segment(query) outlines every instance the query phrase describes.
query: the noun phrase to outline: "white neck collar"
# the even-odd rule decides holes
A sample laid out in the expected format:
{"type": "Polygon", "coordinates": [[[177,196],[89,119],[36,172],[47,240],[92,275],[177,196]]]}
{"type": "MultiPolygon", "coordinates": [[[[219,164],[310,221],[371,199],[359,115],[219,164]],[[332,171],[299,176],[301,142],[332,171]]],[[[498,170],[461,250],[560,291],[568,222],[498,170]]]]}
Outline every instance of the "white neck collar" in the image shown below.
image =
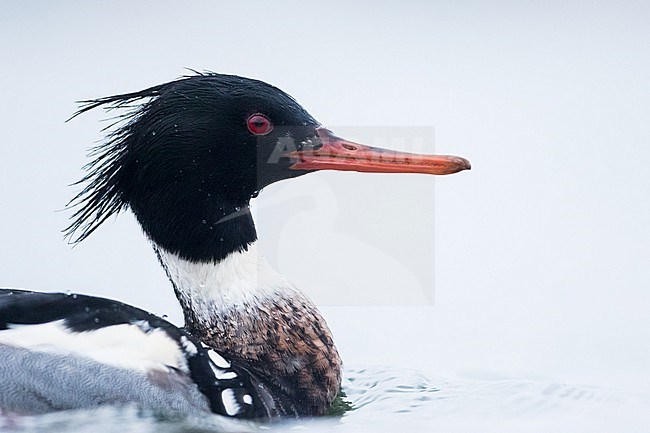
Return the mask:
{"type": "Polygon", "coordinates": [[[270,266],[258,250],[257,241],[248,245],[247,250],[232,253],[219,262],[190,262],[153,244],[161,263],[173,284],[182,307],[192,310],[195,319],[209,323],[216,316],[238,306],[256,304],[263,300],[276,296],[287,296],[298,292],[296,288],[270,266]]]}

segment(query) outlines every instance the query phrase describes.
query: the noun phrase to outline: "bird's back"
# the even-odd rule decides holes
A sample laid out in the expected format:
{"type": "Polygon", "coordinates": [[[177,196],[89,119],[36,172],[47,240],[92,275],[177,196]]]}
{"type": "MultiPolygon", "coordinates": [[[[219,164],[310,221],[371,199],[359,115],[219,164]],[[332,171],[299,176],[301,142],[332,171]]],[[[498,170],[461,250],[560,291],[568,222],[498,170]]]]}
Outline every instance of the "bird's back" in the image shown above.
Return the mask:
{"type": "Polygon", "coordinates": [[[134,307],[108,299],[72,294],[32,292],[8,289],[0,289],[0,405],[0,413],[36,414],[61,410],[89,408],[107,404],[119,405],[132,404],[140,408],[187,413],[213,413],[242,418],[266,418],[279,415],[279,409],[266,388],[244,367],[234,365],[181,329],[156,316],[134,307]]]}

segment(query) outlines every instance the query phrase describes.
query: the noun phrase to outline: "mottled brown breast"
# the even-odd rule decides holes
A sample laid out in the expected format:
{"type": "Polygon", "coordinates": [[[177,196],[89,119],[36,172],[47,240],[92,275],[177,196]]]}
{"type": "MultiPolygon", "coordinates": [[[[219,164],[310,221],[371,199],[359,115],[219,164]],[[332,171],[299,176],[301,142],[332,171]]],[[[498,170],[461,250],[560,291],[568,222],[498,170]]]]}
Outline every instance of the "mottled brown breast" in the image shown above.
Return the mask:
{"type": "Polygon", "coordinates": [[[303,296],[297,293],[286,293],[260,299],[254,299],[218,312],[210,326],[188,320],[187,328],[195,335],[203,337],[205,344],[218,349],[221,354],[228,358],[245,363],[266,381],[275,384],[294,402],[299,415],[322,415],[327,411],[340,389],[342,362],[333,341],[331,331],[315,306],[303,296]]]}

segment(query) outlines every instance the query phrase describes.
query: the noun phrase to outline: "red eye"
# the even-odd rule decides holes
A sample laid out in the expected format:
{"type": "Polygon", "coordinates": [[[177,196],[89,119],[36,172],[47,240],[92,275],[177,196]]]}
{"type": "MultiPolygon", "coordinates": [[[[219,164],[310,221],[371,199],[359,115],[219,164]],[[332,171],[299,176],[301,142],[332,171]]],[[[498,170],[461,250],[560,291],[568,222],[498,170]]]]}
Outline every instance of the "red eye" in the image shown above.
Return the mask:
{"type": "Polygon", "coordinates": [[[256,135],[265,135],[271,132],[273,128],[273,126],[269,119],[265,116],[261,114],[253,114],[248,118],[247,122],[247,126],[250,132],[256,135]]]}

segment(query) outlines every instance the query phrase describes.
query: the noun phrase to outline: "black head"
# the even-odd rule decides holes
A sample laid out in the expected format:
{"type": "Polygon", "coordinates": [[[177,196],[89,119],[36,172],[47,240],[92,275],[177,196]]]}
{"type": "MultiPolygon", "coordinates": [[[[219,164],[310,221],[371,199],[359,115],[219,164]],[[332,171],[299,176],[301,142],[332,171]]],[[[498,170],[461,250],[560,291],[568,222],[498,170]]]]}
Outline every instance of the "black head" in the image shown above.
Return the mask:
{"type": "Polygon", "coordinates": [[[91,152],[95,159],[85,167],[90,172],[81,182],[87,185],[70,203],[79,207],[66,234],[79,242],[89,235],[109,216],[130,206],[147,235],[159,246],[186,259],[197,261],[219,260],[234,251],[244,249],[257,238],[248,205],[250,200],[264,187],[274,182],[322,169],[370,172],[402,172],[436,174],[450,174],[470,167],[468,161],[458,157],[401,153],[365,146],[338,138],[322,127],[290,96],[278,89],[261,81],[229,75],[207,73],[186,77],[138,92],[87,101],[75,115],[103,105],[108,110],[127,108],[127,113],[119,117],[106,142],[91,152]]]}
{"type": "Polygon", "coordinates": [[[76,241],[82,240],[95,230],[107,217],[127,207],[131,208],[147,235],[160,246],[185,258],[196,260],[217,260],[255,240],[256,236],[248,208],[249,202],[262,188],[276,181],[297,176],[311,171],[291,169],[292,161],[286,153],[318,145],[317,123],[293,98],[282,91],[261,81],[236,76],[208,73],[188,77],[138,92],[88,101],[76,115],[102,105],[110,109],[130,107],[130,111],[121,117],[114,131],[109,134],[107,142],[94,150],[95,160],[87,166],[89,173],[82,181],[89,184],[71,203],[80,205],[67,235],[78,233],[76,241]]]}

